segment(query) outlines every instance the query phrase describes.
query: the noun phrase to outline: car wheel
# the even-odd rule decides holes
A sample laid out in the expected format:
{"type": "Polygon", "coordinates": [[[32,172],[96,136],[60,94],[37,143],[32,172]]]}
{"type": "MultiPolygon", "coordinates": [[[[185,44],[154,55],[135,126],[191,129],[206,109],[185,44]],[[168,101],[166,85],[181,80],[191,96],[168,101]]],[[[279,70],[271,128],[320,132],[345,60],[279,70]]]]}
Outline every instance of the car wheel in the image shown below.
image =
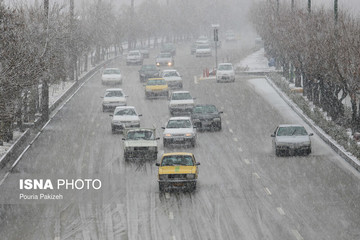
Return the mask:
{"type": "Polygon", "coordinates": [[[103,107],[102,106],[102,111],[105,112],[105,108],[103,107]]]}
{"type": "Polygon", "coordinates": [[[167,144],[166,140],[163,140],[163,146],[166,147],[168,146],[168,142],[167,144]]]}
{"type": "Polygon", "coordinates": [[[221,123],[217,124],[217,131],[221,131],[222,127],[222,126],[221,123]]]}
{"type": "Polygon", "coordinates": [[[192,183],[191,183],[189,187],[189,190],[192,192],[196,190],[196,182],[192,183]]]}
{"type": "Polygon", "coordinates": [[[191,147],[195,147],[196,143],[196,140],[194,139],[192,140],[191,141],[191,147]]]}
{"type": "Polygon", "coordinates": [[[112,128],[112,134],[115,134],[116,130],[115,132],[115,128],[112,128]]]}
{"type": "Polygon", "coordinates": [[[129,161],[129,157],[125,154],[124,155],[124,159],[126,162],[129,161]]]}
{"type": "Polygon", "coordinates": [[[165,188],[165,184],[163,183],[159,183],[159,190],[160,192],[164,192],[165,188]]]}

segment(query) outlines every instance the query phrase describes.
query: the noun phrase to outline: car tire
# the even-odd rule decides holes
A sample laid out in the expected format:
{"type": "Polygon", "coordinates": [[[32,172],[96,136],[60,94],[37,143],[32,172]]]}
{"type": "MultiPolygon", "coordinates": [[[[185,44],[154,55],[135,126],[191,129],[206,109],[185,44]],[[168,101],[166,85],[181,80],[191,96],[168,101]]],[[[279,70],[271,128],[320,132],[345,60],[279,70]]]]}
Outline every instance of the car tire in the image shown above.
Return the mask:
{"type": "Polygon", "coordinates": [[[221,131],[222,130],[222,126],[220,122],[218,125],[217,123],[217,128],[216,129],[217,131],[221,131]]]}
{"type": "Polygon", "coordinates": [[[191,182],[189,189],[192,193],[193,192],[196,190],[196,182],[192,183],[191,182]]]}
{"type": "Polygon", "coordinates": [[[159,183],[159,190],[160,192],[164,192],[165,190],[165,184],[163,183],[159,183]]]}
{"type": "Polygon", "coordinates": [[[279,149],[275,149],[275,154],[276,156],[280,156],[280,150],[279,149]]]}
{"type": "Polygon", "coordinates": [[[112,128],[111,130],[113,135],[114,134],[116,133],[115,128],[112,128]]]}
{"type": "Polygon", "coordinates": [[[165,149],[168,145],[167,141],[165,140],[163,140],[163,146],[165,149]]]}
{"type": "Polygon", "coordinates": [[[105,108],[103,107],[102,106],[102,111],[105,112],[105,108]]]}
{"type": "Polygon", "coordinates": [[[195,147],[196,143],[196,140],[194,139],[192,140],[191,141],[191,147],[195,147]]]}

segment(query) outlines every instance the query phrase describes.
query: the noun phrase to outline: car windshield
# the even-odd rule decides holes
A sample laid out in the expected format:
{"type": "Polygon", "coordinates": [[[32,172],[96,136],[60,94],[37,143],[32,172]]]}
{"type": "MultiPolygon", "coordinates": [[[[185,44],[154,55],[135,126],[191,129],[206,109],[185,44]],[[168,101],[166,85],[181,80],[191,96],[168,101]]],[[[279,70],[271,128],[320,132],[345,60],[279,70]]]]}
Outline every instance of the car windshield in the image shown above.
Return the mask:
{"type": "Polygon", "coordinates": [[[193,113],[216,113],[217,111],[216,107],[213,105],[202,105],[198,106],[195,106],[193,110],[193,113]]]}
{"type": "Polygon", "coordinates": [[[141,69],[144,70],[152,70],[156,71],[157,69],[155,65],[143,65],[141,69]]]}
{"type": "Polygon", "coordinates": [[[219,66],[218,70],[232,70],[233,69],[232,65],[228,64],[224,65],[219,65],[219,66]]]}
{"type": "Polygon", "coordinates": [[[123,109],[115,110],[115,112],[116,110],[115,115],[120,116],[129,115],[133,116],[131,115],[137,115],[134,109],[132,108],[127,108],[123,109]]]}
{"type": "Polygon", "coordinates": [[[123,96],[123,92],[121,91],[108,91],[105,93],[105,97],[121,97],[123,96]]]}
{"type": "Polygon", "coordinates": [[[118,69],[105,69],[103,73],[104,74],[120,74],[120,70],[118,69]]]}
{"type": "Polygon", "coordinates": [[[185,92],[183,93],[174,93],[172,94],[172,98],[170,99],[175,100],[185,100],[192,99],[191,95],[189,94],[191,93],[185,92]]]}
{"type": "Polygon", "coordinates": [[[307,132],[304,127],[300,126],[291,126],[287,127],[279,127],[278,131],[277,132],[277,136],[306,136],[307,134],[307,132]]]}
{"type": "Polygon", "coordinates": [[[190,120],[176,119],[178,120],[169,120],[168,124],[167,124],[166,128],[189,128],[191,127],[191,123],[190,120]]]}
{"type": "Polygon", "coordinates": [[[167,71],[169,72],[164,72],[163,75],[163,77],[168,77],[179,76],[179,73],[176,71],[167,71]]]}
{"type": "Polygon", "coordinates": [[[159,58],[171,58],[171,54],[166,52],[167,53],[161,53],[159,56],[159,58]]]}
{"type": "Polygon", "coordinates": [[[193,158],[191,156],[181,155],[174,155],[170,156],[164,156],[161,163],[161,166],[194,166],[193,158]]]}
{"type": "Polygon", "coordinates": [[[166,85],[166,81],[163,79],[158,79],[154,80],[148,80],[147,85],[153,86],[154,85],[166,85]]]}
{"type": "Polygon", "coordinates": [[[149,130],[142,130],[140,131],[129,131],[127,134],[127,140],[155,140],[155,135],[154,137],[153,131],[149,130]]]}

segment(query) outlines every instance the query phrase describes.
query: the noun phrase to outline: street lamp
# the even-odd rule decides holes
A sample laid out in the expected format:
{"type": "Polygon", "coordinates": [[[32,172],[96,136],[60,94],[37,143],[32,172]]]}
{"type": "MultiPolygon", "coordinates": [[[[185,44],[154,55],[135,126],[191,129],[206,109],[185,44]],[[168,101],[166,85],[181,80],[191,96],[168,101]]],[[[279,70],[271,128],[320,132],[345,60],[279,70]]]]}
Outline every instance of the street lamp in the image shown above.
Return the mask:
{"type": "Polygon", "coordinates": [[[217,53],[218,37],[218,32],[219,24],[212,24],[212,28],[214,29],[214,35],[215,51],[215,67],[216,69],[218,64],[217,57],[217,53]]]}

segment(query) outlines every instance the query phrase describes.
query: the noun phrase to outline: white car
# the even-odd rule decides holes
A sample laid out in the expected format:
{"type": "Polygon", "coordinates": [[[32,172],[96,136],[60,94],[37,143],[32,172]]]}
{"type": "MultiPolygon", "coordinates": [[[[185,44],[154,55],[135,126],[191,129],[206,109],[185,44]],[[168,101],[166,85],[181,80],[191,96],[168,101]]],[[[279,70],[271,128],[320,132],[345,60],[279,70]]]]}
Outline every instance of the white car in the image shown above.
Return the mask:
{"type": "Polygon", "coordinates": [[[162,70],[161,76],[167,83],[170,89],[171,88],[182,88],[183,86],[183,81],[181,76],[177,70],[173,69],[162,70]]]}
{"type": "Polygon", "coordinates": [[[193,125],[190,117],[189,117],[183,116],[185,117],[171,117],[168,121],[166,125],[167,126],[162,128],[164,129],[163,136],[163,143],[164,147],[166,147],[170,145],[189,145],[193,147],[195,147],[196,141],[196,129],[193,125]]]}
{"type": "Polygon", "coordinates": [[[126,129],[124,133],[124,160],[126,161],[132,158],[140,159],[143,160],[148,159],[153,160],[157,160],[158,148],[157,140],[161,138],[156,138],[156,133],[155,129],[145,128],[134,128],[130,129],[126,129]]]}
{"type": "Polygon", "coordinates": [[[141,64],[139,65],[143,64],[143,57],[140,51],[138,50],[132,50],[131,52],[130,50],[127,56],[126,61],[127,65],[134,64],[141,64]]]}
{"type": "Polygon", "coordinates": [[[120,88],[109,88],[111,89],[106,89],[104,96],[101,98],[103,98],[102,107],[103,112],[107,111],[105,110],[109,110],[113,111],[116,107],[121,106],[126,106],[127,104],[127,98],[128,96],[124,94],[123,90],[120,88]]]}
{"type": "Polygon", "coordinates": [[[140,119],[139,117],[143,115],[137,113],[135,107],[131,106],[120,106],[115,108],[114,113],[115,114],[111,114],[112,118],[111,125],[112,133],[121,132],[123,132],[125,128],[139,128],[140,126],[140,119]]]}
{"type": "Polygon", "coordinates": [[[102,84],[122,84],[122,77],[120,69],[116,68],[105,68],[102,72],[102,78],[101,76],[102,84]]]}
{"type": "Polygon", "coordinates": [[[303,125],[287,124],[282,124],[277,127],[271,137],[273,137],[273,144],[275,151],[276,156],[283,154],[287,154],[292,155],[298,153],[307,155],[311,153],[311,142],[310,137],[313,133],[308,134],[306,130],[303,125]]]}
{"type": "Polygon", "coordinates": [[[220,63],[216,71],[216,80],[217,82],[224,81],[229,81],[234,82],[235,80],[235,72],[232,64],[230,63],[220,63]]]}
{"type": "Polygon", "coordinates": [[[191,95],[189,91],[175,91],[170,94],[169,110],[171,115],[175,114],[176,113],[186,113],[190,114],[194,105],[195,104],[194,99],[191,95]]]}
{"type": "Polygon", "coordinates": [[[199,44],[196,46],[195,55],[196,57],[211,56],[212,54],[212,50],[210,44],[199,44]]]}
{"type": "Polygon", "coordinates": [[[156,58],[156,66],[173,66],[174,64],[174,60],[173,55],[169,52],[161,52],[156,58]]]}

